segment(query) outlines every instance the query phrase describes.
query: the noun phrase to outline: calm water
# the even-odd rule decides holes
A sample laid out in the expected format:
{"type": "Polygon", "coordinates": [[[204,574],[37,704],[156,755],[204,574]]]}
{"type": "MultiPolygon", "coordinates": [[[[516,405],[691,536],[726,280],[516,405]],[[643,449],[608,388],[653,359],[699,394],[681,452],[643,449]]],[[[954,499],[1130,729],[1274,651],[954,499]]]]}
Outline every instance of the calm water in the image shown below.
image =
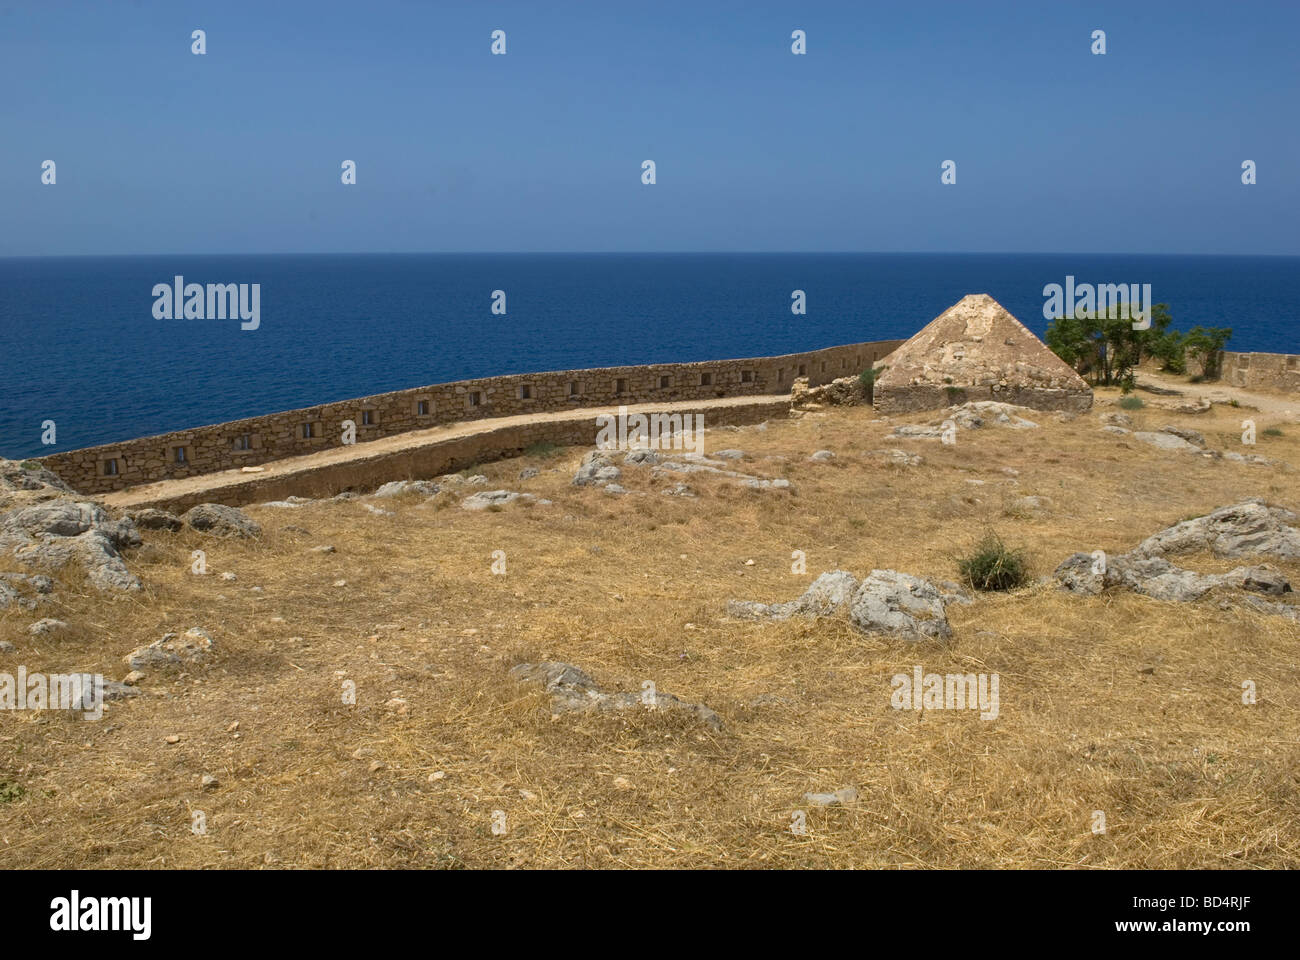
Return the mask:
{"type": "Polygon", "coordinates": [[[1232,326],[1230,349],[1300,353],[1300,258],[1058,255],[751,254],[520,255],[173,256],[0,259],[0,456],[30,456],[442,381],[487,375],[612,365],[770,355],[859,341],[907,337],[968,292],[988,292],[1041,336],[1044,284],[1056,282],[1151,283],[1154,301],[1169,303],[1175,326],[1232,326]],[[154,320],[152,288],[178,274],[193,283],[261,283],[261,327],[244,333],[236,320],[154,320]],[[795,288],[807,291],[808,315],[792,316],[789,297],[795,288]],[[41,446],[40,424],[48,418],[57,422],[58,446],[41,446]],[[490,294],[498,288],[507,293],[507,316],[490,313],[490,294]]]}

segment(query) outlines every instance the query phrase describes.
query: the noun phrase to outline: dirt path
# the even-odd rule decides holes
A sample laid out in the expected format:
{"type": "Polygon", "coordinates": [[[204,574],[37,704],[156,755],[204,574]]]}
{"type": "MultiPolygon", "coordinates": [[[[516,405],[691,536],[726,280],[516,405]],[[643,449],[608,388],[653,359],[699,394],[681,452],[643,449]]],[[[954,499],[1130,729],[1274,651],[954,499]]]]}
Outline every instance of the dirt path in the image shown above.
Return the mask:
{"type": "Polygon", "coordinates": [[[1241,405],[1256,408],[1259,412],[1285,417],[1292,421],[1300,421],[1300,397],[1292,397],[1279,393],[1266,393],[1244,389],[1222,382],[1197,384],[1188,382],[1185,378],[1142,370],[1136,376],[1138,387],[1152,386],[1162,390],[1176,391],[1179,395],[1190,398],[1207,398],[1215,403],[1225,404],[1234,399],[1241,405]]]}
{"type": "MultiPolygon", "coordinates": [[[[522,424],[567,421],[573,422],[592,421],[593,443],[596,430],[593,418],[603,414],[618,414],[618,406],[603,406],[534,414],[526,414],[447,424],[422,430],[406,432],[359,444],[335,447],[300,456],[268,461],[248,473],[239,468],[140,485],[95,498],[111,506],[127,508],[165,500],[172,500],[245,483],[250,485],[264,482],[269,478],[282,477],[317,469],[323,466],[373,459],[384,455],[522,424]]],[[[753,405],[768,405],[785,399],[778,394],[701,400],[627,405],[628,413],[704,412],[753,405]]]]}

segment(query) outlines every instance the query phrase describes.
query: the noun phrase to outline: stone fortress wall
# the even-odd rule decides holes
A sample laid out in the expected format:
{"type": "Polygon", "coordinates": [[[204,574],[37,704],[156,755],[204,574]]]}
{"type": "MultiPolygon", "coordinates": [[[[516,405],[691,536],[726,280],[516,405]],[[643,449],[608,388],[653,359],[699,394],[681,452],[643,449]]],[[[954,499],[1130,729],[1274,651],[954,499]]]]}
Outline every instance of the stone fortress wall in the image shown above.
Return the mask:
{"type": "Polygon", "coordinates": [[[1223,358],[1222,381],[1236,387],[1273,390],[1293,393],[1300,392],[1300,356],[1284,354],[1225,352],[1223,358]]]}
{"type": "Polygon", "coordinates": [[[691,401],[727,397],[787,394],[796,378],[805,376],[813,386],[869,369],[904,342],[893,340],[860,343],[774,357],[630,366],[498,376],[419,387],[49,455],[38,460],[81,493],[98,494],[167,479],[175,479],[249,466],[340,446],[346,419],[355,422],[357,444],[396,434],[463,421],[620,404],[691,401]]]}

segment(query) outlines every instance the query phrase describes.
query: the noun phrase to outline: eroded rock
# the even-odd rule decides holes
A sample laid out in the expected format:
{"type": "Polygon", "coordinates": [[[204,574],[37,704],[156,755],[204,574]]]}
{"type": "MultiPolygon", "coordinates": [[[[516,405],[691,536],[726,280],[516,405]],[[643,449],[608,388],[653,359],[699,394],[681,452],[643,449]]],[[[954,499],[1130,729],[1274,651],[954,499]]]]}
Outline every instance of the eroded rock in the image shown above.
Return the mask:
{"type": "Polygon", "coordinates": [[[716,713],[704,705],[689,703],[669,694],[644,690],[640,693],[606,691],[600,688],[588,674],[573,665],[561,662],[544,661],[536,664],[524,663],[511,667],[510,674],[516,681],[540,684],[551,698],[552,710],[557,713],[592,710],[602,712],[617,712],[638,709],[651,709],[691,716],[715,730],[723,729],[723,722],[716,713]]]}

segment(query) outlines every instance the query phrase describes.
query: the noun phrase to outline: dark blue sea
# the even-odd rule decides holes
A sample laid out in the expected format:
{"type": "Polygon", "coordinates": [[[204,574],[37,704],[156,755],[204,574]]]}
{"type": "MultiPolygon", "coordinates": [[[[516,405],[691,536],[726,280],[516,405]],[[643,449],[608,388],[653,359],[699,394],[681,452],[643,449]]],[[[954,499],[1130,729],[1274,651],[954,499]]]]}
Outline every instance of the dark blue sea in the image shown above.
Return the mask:
{"type": "Polygon", "coordinates": [[[1134,255],[729,254],[380,255],[143,256],[0,259],[0,456],[25,457],[437,382],[497,374],[628,364],[772,355],[852,342],[908,337],[966,293],[988,292],[1039,335],[1045,330],[1043,286],[1050,283],[1151,283],[1153,301],[1168,303],[1176,327],[1229,326],[1235,331],[1228,349],[1300,353],[1300,257],[1138,256],[1134,255]],[[242,332],[238,320],[155,320],[153,287],[179,274],[188,282],[261,284],[260,328],[242,332]],[[41,423],[56,421],[58,445],[41,446],[41,423]],[[791,314],[791,290],[807,292],[807,315],[791,314]],[[491,293],[505,290],[507,315],[491,314],[491,293]]]}

